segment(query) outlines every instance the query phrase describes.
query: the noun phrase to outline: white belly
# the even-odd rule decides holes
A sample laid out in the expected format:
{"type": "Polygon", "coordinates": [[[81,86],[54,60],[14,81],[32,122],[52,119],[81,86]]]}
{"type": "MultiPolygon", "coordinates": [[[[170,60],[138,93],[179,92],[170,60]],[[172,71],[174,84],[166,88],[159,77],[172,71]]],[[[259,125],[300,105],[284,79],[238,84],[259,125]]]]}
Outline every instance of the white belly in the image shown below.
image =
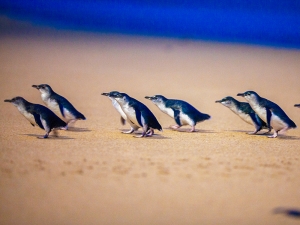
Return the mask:
{"type": "Polygon", "coordinates": [[[56,101],[52,100],[50,98],[44,101],[44,102],[47,106],[47,107],[58,115],[62,115],[61,114],[59,106],[56,101]]]}
{"type": "Polygon", "coordinates": [[[136,116],[135,111],[131,106],[130,108],[127,104],[122,107],[122,108],[127,117],[128,118],[126,119],[131,121],[136,125],[140,127],[139,123],[138,122],[136,116]]]}
{"type": "Polygon", "coordinates": [[[187,125],[194,126],[195,124],[193,120],[192,120],[185,114],[180,113],[180,119],[181,125],[187,125]]]}
{"type": "Polygon", "coordinates": [[[127,120],[127,117],[120,105],[114,98],[108,97],[110,98],[115,109],[120,113],[121,117],[125,120],[127,120]]]}
{"type": "Polygon", "coordinates": [[[249,124],[254,125],[253,121],[249,114],[241,113],[239,114],[237,114],[240,118],[249,124]]]}
{"type": "Polygon", "coordinates": [[[262,107],[256,105],[252,105],[250,104],[252,108],[261,119],[266,123],[267,123],[267,116],[266,109],[262,107]]]}
{"type": "Polygon", "coordinates": [[[76,119],[67,109],[63,108],[64,117],[65,121],[70,122],[68,121],[76,119]]]}
{"type": "Polygon", "coordinates": [[[277,116],[272,113],[272,115],[270,125],[271,125],[273,129],[277,131],[282,129],[286,127],[288,127],[288,125],[281,120],[280,120],[278,116],[277,116]]]}

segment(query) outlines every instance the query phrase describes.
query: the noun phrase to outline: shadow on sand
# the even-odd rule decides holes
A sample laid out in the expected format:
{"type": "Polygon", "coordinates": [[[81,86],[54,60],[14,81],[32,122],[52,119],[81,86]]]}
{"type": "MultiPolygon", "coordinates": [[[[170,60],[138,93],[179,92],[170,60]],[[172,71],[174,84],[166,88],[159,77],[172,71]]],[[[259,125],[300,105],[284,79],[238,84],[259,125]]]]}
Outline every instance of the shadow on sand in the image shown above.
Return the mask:
{"type": "Polygon", "coordinates": [[[291,217],[298,219],[300,219],[300,209],[283,207],[278,207],[274,209],[273,208],[273,213],[276,214],[282,214],[286,216],[291,217]]]}
{"type": "Polygon", "coordinates": [[[191,133],[191,134],[196,133],[219,133],[213,130],[203,130],[197,129],[193,132],[190,132],[191,129],[187,128],[171,129],[173,128],[168,127],[166,128],[162,128],[165,130],[167,130],[176,132],[191,133]]]}
{"type": "Polygon", "coordinates": [[[91,132],[91,130],[87,128],[72,127],[69,127],[67,131],[74,132],[91,132]]]}
{"type": "MultiPolygon", "coordinates": [[[[66,136],[58,136],[52,135],[50,134],[48,138],[45,139],[57,140],[70,140],[75,138],[71,138],[66,136]]],[[[25,135],[31,137],[35,137],[39,139],[43,139],[45,138],[41,138],[43,137],[43,135],[29,134],[18,134],[21,135],[25,135]]]]}

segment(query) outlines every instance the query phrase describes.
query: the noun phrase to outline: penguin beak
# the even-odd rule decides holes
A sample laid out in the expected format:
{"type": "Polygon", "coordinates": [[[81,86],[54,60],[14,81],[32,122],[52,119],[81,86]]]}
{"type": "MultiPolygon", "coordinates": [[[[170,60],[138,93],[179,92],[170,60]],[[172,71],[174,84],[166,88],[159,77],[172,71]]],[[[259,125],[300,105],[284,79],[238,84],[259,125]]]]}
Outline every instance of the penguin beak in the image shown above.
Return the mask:
{"type": "Polygon", "coordinates": [[[103,93],[100,95],[109,96],[109,93],[103,93]]]}
{"type": "Polygon", "coordinates": [[[222,101],[223,100],[219,100],[215,101],[215,103],[221,103],[222,101]]]}
{"type": "Polygon", "coordinates": [[[153,98],[154,97],[145,96],[146,99],[152,100],[153,98]]]}
{"type": "Polygon", "coordinates": [[[294,107],[296,107],[300,108],[300,104],[295,104],[294,107]]]}
{"type": "Polygon", "coordinates": [[[13,101],[8,99],[7,99],[5,100],[4,101],[4,102],[8,102],[11,103],[13,101]]]}
{"type": "Polygon", "coordinates": [[[32,87],[38,89],[39,90],[40,89],[39,85],[32,85],[32,87]]]}
{"type": "Polygon", "coordinates": [[[237,96],[241,96],[244,97],[245,96],[244,93],[238,93],[237,96]]]}

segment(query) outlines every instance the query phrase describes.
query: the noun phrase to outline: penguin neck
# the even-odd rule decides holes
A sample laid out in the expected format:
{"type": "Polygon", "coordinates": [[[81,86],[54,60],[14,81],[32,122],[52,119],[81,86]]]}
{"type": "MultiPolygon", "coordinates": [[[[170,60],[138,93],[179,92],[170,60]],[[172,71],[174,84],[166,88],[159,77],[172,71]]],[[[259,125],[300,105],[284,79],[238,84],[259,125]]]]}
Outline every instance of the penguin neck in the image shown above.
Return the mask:
{"type": "Polygon", "coordinates": [[[156,103],[156,105],[161,111],[165,112],[167,109],[164,102],[158,102],[160,103],[156,103]]]}
{"type": "Polygon", "coordinates": [[[41,92],[41,97],[44,102],[48,101],[48,100],[52,94],[52,92],[41,92]]]}
{"type": "Polygon", "coordinates": [[[233,103],[235,104],[232,104],[229,106],[228,107],[230,110],[236,114],[239,114],[239,110],[240,112],[239,108],[239,104],[237,103],[233,103]]]}
{"type": "Polygon", "coordinates": [[[155,105],[163,112],[173,118],[174,117],[174,113],[173,109],[166,107],[166,106],[165,102],[162,102],[155,105]]]}
{"type": "Polygon", "coordinates": [[[17,105],[15,105],[21,114],[25,115],[27,112],[26,107],[31,103],[27,102],[23,102],[17,105]]]}
{"type": "Polygon", "coordinates": [[[259,96],[255,96],[255,98],[253,98],[249,101],[248,102],[253,109],[259,107],[260,107],[259,100],[260,102],[260,97],[259,96]]]}

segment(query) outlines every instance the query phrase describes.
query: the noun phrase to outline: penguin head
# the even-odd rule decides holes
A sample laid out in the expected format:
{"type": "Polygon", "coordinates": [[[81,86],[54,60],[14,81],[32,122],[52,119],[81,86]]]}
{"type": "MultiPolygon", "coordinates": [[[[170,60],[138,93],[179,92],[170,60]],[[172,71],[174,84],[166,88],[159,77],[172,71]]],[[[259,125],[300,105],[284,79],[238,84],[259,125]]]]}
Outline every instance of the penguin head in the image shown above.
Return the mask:
{"type": "Polygon", "coordinates": [[[108,97],[112,97],[118,94],[120,92],[116,91],[110,91],[112,92],[105,93],[101,93],[101,95],[108,96],[108,97]]]}
{"type": "Polygon", "coordinates": [[[259,96],[256,92],[252,91],[245,91],[247,92],[237,94],[237,96],[241,96],[243,97],[248,101],[254,101],[256,102],[258,100],[259,96]]]}
{"type": "Polygon", "coordinates": [[[43,94],[51,94],[53,91],[51,87],[47,84],[42,84],[38,85],[33,85],[31,86],[37,89],[43,94]]]}
{"type": "Polygon", "coordinates": [[[118,103],[123,104],[127,103],[128,102],[130,98],[126,93],[122,93],[115,91],[109,93],[109,97],[114,98],[118,103]]]}
{"type": "Polygon", "coordinates": [[[145,96],[145,98],[151,100],[154,104],[158,105],[161,104],[165,104],[166,99],[167,100],[164,96],[160,95],[156,95],[152,96],[145,96]]]}
{"type": "Polygon", "coordinates": [[[215,101],[215,103],[220,103],[225,106],[230,108],[231,107],[235,106],[236,100],[232,97],[228,96],[220,100],[215,101]]]}
{"type": "Polygon", "coordinates": [[[18,96],[11,99],[7,99],[3,101],[5,102],[8,102],[13,104],[13,105],[17,107],[17,106],[21,106],[27,103],[27,101],[23,98],[18,96]]]}

